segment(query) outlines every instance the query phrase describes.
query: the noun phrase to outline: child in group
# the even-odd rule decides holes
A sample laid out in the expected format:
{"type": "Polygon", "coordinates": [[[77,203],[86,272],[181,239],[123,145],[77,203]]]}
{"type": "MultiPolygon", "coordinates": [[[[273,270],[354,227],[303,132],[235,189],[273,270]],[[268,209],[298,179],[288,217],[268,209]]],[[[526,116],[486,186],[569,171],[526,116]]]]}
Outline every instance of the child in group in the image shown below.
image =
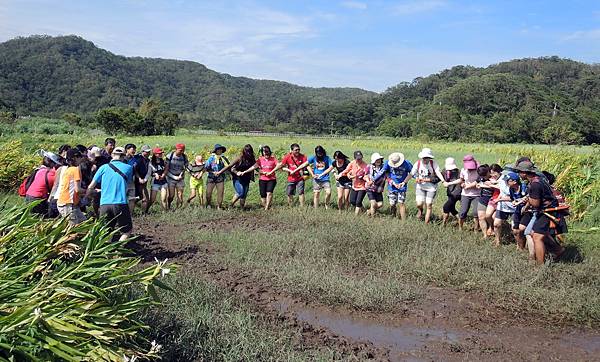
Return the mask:
{"type": "Polygon", "coordinates": [[[462,189],[461,185],[453,182],[460,179],[460,170],[457,166],[454,158],[448,157],[445,161],[445,167],[443,171],[444,180],[444,184],[447,188],[446,192],[447,194],[447,200],[443,206],[443,226],[447,225],[450,215],[457,217],[458,213],[456,209],[456,205],[460,200],[462,189]]]}
{"type": "Polygon", "coordinates": [[[203,160],[203,156],[199,154],[195,158],[194,163],[188,164],[187,168],[190,173],[190,185],[191,193],[187,201],[188,205],[196,197],[198,197],[200,205],[204,207],[205,203],[203,179],[205,164],[203,160]]]}
{"type": "Polygon", "coordinates": [[[490,187],[492,191],[492,196],[489,201],[486,209],[485,216],[487,222],[492,231],[490,236],[494,236],[493,228],[493,224],[494,216],[496,211],[498,199],[500,192],[498,185],[498,181],[502,175],[503,170],[501,166],[497,164],[492,164],[490,167],[490,179],[485,183],[490,187]]]}
{"type": "Polygon", "coordinates": [[[486,211],[493,194],[493,188],[490,186],[489,181],[491,177],[490,166],[484,163],[477,168],[478,177],[476,181],[477,183],[476,187],[481,191],[478,199],[477,210],[478,219],[483,236],[484,239],[493,235],[492,223],[490,223],[486,217],[486,211]]]}

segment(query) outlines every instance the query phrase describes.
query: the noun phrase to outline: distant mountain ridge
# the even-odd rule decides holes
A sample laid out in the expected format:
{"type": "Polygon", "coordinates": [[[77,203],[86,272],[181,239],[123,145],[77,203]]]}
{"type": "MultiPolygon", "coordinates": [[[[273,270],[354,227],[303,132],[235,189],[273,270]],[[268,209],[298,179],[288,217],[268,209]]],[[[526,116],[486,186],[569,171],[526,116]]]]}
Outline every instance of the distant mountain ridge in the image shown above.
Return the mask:
{"type": "Polygon", "coordinates": [[[92,43],[76,36],[57,37],[34,36],[14,39],[0,44],[0,110],[7,109],[18,114],[60,115],[65,112],[93,115],[99,109],[112,106],[136,106],[145,98],[153,97],[165,102],[189,124],[211,129],[239,130],[290,131],[302,133],[375,134],[397,137],[415,137],[482,142],[600,144],[600,65],[587,64],[557,57],[527,58],[503,62],[486,67],[456,66],[434,74],[398,84],[379,94],[355,88],[313,88],[297,86],[286,82],[235,77],[213,71],[196,62],[119,56],[98,48],[92,43]]]}
{"type": "Polygon", "coordinates": [[[215,72],[196,62],[175,60],[119,56],[97,47],[93,43],[76,36],[33,36],[21,38],[16,38],[0,44],[0,96],[5,106],[19,113],[46,114],[58,115],[64,112],[92,113],[101,108],[112,106],[134,106],[146,98],[154,97],[166,102],[186,119],[205,120],[223,120],[229,118],[253,121],[263,121],[270,118],[275,109],[294,103],[327,104],[372,97],[375,93],[355,88],[317,88],[303,87],[280,81],[258,80],[215,72]]]}

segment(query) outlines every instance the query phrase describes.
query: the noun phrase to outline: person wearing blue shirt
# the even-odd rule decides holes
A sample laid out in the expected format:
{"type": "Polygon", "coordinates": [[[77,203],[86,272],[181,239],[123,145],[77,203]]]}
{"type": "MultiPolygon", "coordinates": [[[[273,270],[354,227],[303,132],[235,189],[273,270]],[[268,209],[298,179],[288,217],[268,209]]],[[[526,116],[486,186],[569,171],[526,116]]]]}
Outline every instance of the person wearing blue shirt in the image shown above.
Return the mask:
{"type": "Polygon", "coordinates": [[[407,219],[406,218],[405,198],[406,199],[407,184],[411,177],[410,171],[411,172],[413,165],[406,159],[402,153],[396,152],[389,155],[388,160],[375,178],[376,182],[382,177],[388,176],[388,198],[392,215],[395,215],[403,220],[407,219]]]}
{"type": "Polygon", "coordinates": [[[123,240],[127,239],[133,227],[132,219],[128,203],[128,188],[132,184],[134,171],[132,166],[124,162],[125,150],[121,147],[116,147],[112,153],[112,160],[98,169],[89,187],[87,192],[89,196],[97,186],[101,187],[100,205],[99,212],[100,216],[106,218],[112,228],[118,227],[122,234],[120,239],[123,240]]]}
{"type": "Polygon", "coordinates": [[[331,195],[330,175],[329,174],[333,168],[333,164],[329,156],[327,156],[325,149],[320,145],[315,148],[315,155],[310,157],[308,160],[309,165],[308,170],[313,180],[313,203],[315,208],[318,207],[320,200],[320,194],[321,190],[325,190],[325,208],[328,209],[331,195]]]}

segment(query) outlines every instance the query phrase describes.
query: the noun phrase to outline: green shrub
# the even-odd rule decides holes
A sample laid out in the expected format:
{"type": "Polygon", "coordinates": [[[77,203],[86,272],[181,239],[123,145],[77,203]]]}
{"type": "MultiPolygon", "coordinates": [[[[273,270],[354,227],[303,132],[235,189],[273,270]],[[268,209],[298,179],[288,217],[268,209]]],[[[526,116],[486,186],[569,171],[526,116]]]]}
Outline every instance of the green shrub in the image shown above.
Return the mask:
{"type": "Polygon", "coordinates": [[[40,162],[41,158],[23,149],[21,140],[15,140],[0,145],[0,190],[5,191],[12,191],[16,190],[24,178],[27,177],[40,162]]]}
{"type": "Polygon", "coordinates": [[[151,296],[156,296],[155,286],[163,287],[158,278],[167,271],[162,263],[143,269],[136,268],[140,259],[124,256],[124,241],[112,241],[113,235],[102,221],[94,223],[90,220],[73,228],[69,227],[65,219],[43,221],[31,215],[29,208],[14,208],[1,212],[0,225],[0,361],[28,360],[51,361],[61,360],[70,361],[92,360],[121,361],[128,357],[154,357],[158,353],[156,346],[139,336],[149,327],[138,320],[141,311],[156,303],[151,296]],[[128,291],[132,288],[146,292],[134,297],[128,291]]]}

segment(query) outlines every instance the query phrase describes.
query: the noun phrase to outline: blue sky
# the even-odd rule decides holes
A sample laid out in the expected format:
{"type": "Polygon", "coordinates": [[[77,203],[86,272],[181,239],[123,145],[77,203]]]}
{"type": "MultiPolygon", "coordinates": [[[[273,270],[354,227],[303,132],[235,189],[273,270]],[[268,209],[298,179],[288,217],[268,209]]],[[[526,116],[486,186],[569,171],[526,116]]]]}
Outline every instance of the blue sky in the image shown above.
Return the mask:
{"type": "Polygon", "coordinates": [[[400,82],[431,74],[458,64],[482,66],[516,58],[556,55],[590,63],[600,62],[600,1],[558,1],[548,0],[496,1],[430,0],[364,1],[360,0],[324,1],[212,1],[109,0],[98,1],[0,0],[0,41],[33,34],[65,35],[76,34],[94,42],[98,46],[120,55],[183,59],[197,61],[212,69],[238,76],[282,80],[309,86],[349,86],[381,91],[400,82]]]}

